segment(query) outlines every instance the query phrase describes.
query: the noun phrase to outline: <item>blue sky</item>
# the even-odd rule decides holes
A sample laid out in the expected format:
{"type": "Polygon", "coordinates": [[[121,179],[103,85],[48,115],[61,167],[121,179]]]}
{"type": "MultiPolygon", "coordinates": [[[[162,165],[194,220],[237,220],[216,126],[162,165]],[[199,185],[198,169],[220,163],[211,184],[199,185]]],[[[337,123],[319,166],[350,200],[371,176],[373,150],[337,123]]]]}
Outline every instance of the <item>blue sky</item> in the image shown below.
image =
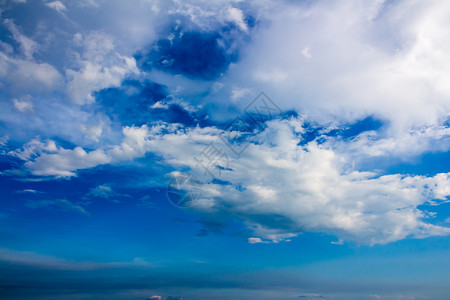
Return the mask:
{"type": "Polygon", "coordinates": [[[0,295],[1,299],[151,299],[155,300],[336,299],[449,299],[450,265],[450,172],[450,91],[447,80],[450,73],[449,4],[444,0],[420,1],[219,1],[40,1],[0,1],[0,295]],[[185,178],[188,184],[178,185],[185,178]]]}

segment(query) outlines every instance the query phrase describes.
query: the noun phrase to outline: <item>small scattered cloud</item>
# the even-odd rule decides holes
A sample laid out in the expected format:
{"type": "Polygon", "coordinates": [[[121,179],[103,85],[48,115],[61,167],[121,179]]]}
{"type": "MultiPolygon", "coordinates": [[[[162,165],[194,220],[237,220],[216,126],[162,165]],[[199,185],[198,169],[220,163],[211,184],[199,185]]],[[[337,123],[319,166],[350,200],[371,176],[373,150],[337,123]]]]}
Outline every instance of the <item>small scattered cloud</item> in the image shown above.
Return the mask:
{"type": "Polygon", "coordinates": [[[114,193],[111,187],[106,185],[100,185],[96,187],[91,189],[88,193],[87,195],[89,196],[98,197],[106,199],[108,199],[114,195],[114,193]]]}
{"type": "Polygon", "coordinates": [[[2,147],[6,146],[9,140],[10,139],[8,135],[0,137],[0,147],[2,147]]]}
{"type": "Polygon", "coordinates": [[[16,191],[17,194],[43,194],[44,192],[39,191],[32,189],[24,189],[22,190],[16,191]]]}
{"type": "Polygon", "coordinates": [[[304,57],[308,59],[312,58],[311,51],[310,53],[310,49],[309,47],[305,47],[302,51],[301,53],[304,57]]]}
{"type": "Polygon", "coordinates": [[[231,99],[234,103],[235,102],[253,93],[253,89],[247,88],[245,88],[233,87],[231,91],[231,99]]]}
{"type": "Polygon", "coordinates": [[[47,140],[43,142],[37,139],[34,139],[24,145],[23,145],[22,149],[18,149],[10,152],[8,154],[19,158],[25,161],[31,160],[45,153],[53,153],[57,152],[59,148],[53,140],[47,140]]]}
{"type": "Polygon", "coordinates": [[[12,99],[14,106],[18,111],[23,112],[28,112],[26,111],[32,112],[34,109],[33,103],[30,96],[29,95],[27,96],[20,99],[20,100],[16,98],[12,99]]]}
{"type": "Polygon", "coordinates": [[[263,243],[265,242],[260,238],[258,237],[251,237],[249,238],[248,239],[248,243],[252,244],[263,243]]]}
{"type": "Polygon", "coordinates": [[[65,199],[59,199],[55,200],[38,200],[28,201],[26,202],[26,206],[31,209],[36,209],[45,208],[49,209],[56,208],[62,211],[76,212],[77,213],[84,215],[89,215],[89,213],[80,205],[73,204],[73,203],[65,199]]]}
{"type": "Polygon", "coordinates": [[[331,244],[338,245],[343,245],[344,243],[344,241],[342,239],[338,239],[338,241],[332,241],[331,244]]]}
{"type": "Polygon", "coordinates": [[[93,198],[101,198],[109,200],[113,202],[118,203],[120,202],[119,198],[130,198],[131,196],[127,194],[123,194],[115,192],[109,185],[100,185],[96,187],[91,189],[90,190],[83,198],[85,200],[93,198]]]}
{"type": "Polygon", "coordinates": [[[248,31],[248,27],[246,22],[244,13],[240,9],[233,7],[228,7],[226,11],[225,18],[225,19],[234,23],[243,31],[246,32],[248,31]]]}
{"type": "Polygon", "coordinates": [[[65,5],[62,2],[58,1],[54,1],[52,2],[46,3],[46,6],[50,8],[55,9],[58,13],[62,13],[67,10],[65,5]]]}

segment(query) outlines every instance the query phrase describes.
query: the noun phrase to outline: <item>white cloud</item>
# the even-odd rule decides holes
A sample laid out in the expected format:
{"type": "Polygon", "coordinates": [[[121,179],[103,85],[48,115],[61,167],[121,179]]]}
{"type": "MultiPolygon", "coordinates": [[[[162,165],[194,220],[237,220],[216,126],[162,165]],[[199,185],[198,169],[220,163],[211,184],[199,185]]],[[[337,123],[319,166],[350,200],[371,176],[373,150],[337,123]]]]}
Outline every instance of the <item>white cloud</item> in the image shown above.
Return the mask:
{"type": "Polygon", "coordinates": [[[9,29],[13,36],[16,42],[20,44],[21,50],[24,56],[28,59],[32,59],[34,54],[37,50],[38,49],[38,45],[37,43],[20,32],[19,28],[17,27],[11,19],[4,19],[3,24],[9,29]]]}
{"type": "Polygon", "coordinates": [[[245,88],[233,87],[231,91],[231,98],[233,102],[235,102],[253,93],[254,92],[253,90],[249,88],[245,88]]]}
{"type": "Polygon", "coordinates": [[[60,149],[57,153],[51,154],[44,154],[31,161],[26,162],[25,164],[32,174],[41,176],[71,177],[76,175],[75,170],[84,169],[95,167],[99,165],[106,164],[111,162],[111,158],[106,155],[104,151],[98,150],[87,152],[80,147],[77,147],[72,150],[60,149]]]}
{"type": "MultiPolygon", "coordinates": [[[[196,207],[200,211],[211,213],[219,211],[233,215],[246,224],[260,238],[277,242],[288,239],[303,232],[323,232],[335,235],[343,241],[354,241],[364,244],[383,244],[410,237],[423,238],[429,236],[450,234],[450,229],[426,223],[426,214],[416,207],[427,202],[439,205],[450,193],[450,174],[441,174],[431,177],[394,174],[381,176],[374,173],[355,171],[350,164],[352,153],[331,148],[332,143],[320,145],[313,141],[302,147],[298,146],[299,138],[297,134],[302,121],[298,119],[269,122],[268,128],[261,133],[257,144],[251,144],[237,161],[231,162],[230,169],[221,171],[220,179],[228,182],[232,185],[214,184],[206,180],[203,186],[202,198],[196,207]]],[[[90,168],[100,164],[119,162],[141,157],[150,152],[160,155],[166,163],[176,167],[190,167],[200,178],[205,171],[194,158],[212,141],[220,148],[218,135],[222,132],[215,128],[199,128],[189,129],[161,124],[150,128],[146,126],[124,128],[124,139],[121,144],[108,149],[86,152],[78,147],[73,150],[61,149],[55,154],[44,153],[25,164],[34,175],[61,176],[74,176],[77,169],[90,168]]]]}
{"type": "Polygon", "coordinates": [[[52,2],[46,3],[46,7],[47,6],[50,8],[55,9],[58,13],[62,13],[62,12],[66,11],[66,7],[65,6],[62,2],[58,1],[54,1],[52,2]]]}
{"type": "MultiPolygon", "coordinates": [[[[331,119],[341,123],[362,119],[370,114],[386,122],[390,129],[385,132],[393,139],[400,139],[411,130],[417,131],[425,127],[438,127],[444,124],[450,112],[450,90],[446,81],[450,73],[450,45],[444,37],[450,34],[448,15],[450,11],[450,4],[444,1],[432,1],[425,3],[418,1],[399,1],[393,2],[376,1],[369,5],[358,0],[346,1],[319,1],[306,5],[291,2],[279,5],[269,2],[266,10],[262,10],[265,22],[252,37],[252,41],[244,48],[239,62],[232,66],[220,81],[230,91],[238,84],[267,92],[284,110],[293,109],[305,113],[318,122],[328,123],[331,119]]],[[[218,97],[223,98],[221,92],[218,97]]]]}
{"type": "Polygon", "coordinates": [[[9,138],[10,140],[9,136],[2,136],[4,137],[0,137],[0,146],[3,147],[7,145],[9,138]]]}
{"type": "Polygon", "coordinates": [[[304,57],[308,59],[312,58],[311,51],[310,53],[310,49],[309,47],[305,47],[302,51],[301,53],[304,57]]]}
{"type": "Polygon", "coordinates": [[[67,69],[66,76],[68,81],[67,88],[67,93],[74,103],[80,104],[93,103],[94,99],[91,92],[98,90],[114,86],[119,86],[122,80],[126,75],[139,73],[137,68],[135,59],[132,57],[122,56],[116,52],[114,42],[112,37],[98,32],[94,32],[84,37],[80,34],[75,34],[75,43],[81,43],[83,50],[78,62],[79,70],[67,69]]]}
{"type": "Polygon", "coordinates": [[[228,7],[226,12],[225,19],[234,22],[242,31],[247,32],[248,30],[247,24],[246,24],[243,12],[239,9],[234,7],[228,7]]]}
{"type": "Polygon", "coordinates": [[[248,242],[251,244],[263,243],[264,242],[260,239],[262,238],[254,237],[250,237],[252,238],[248,238],[248,242]]]}
{"type": "Polygon", "coordinates": [[[16,98],[12,99],[13,103],[15,108],[21,112],[32,111],[34,110],[33,106],[33,102],[31,101],[31,97],[27,96],[29,97],[24,97],[24,98],[20,100],[16,98]]]}
{"type": "Polygon", "coordinates": [[[396,157],[402,160],[407,161],[429,151],[435,152],[448,150],[450,146],[450,128],[443,126],[429,126],[421,128],[413,129],[406,132],[392,136],[385,133],[374,131],[367,131],[362,133],[357,136],[349,143],[345,141],[336,142],[332,139],[333,147],[339,148],[343,151],[350,152],[354,154],[352,158],[356,161],[370,157],[396,157]]]}
{"type": "Polygon", "coordinates": [[[96,142],[98,142],[101,135],[103,131],[104,124],[102,120],[100,120],[98,124],[89,126],[86,124],[81,124],[80,127],[81,131],[84,132],[87,138],[96,142]]]}
{"type": "MultiPolygon", "coordinates": [[[[313,121],[341,123],[371,115],[382,119],[388,128],[383,132],[365,132],[349,143],[330,138],[325,144],[310,143],[301,147],[295,131],[301,127],[301,120],[273,121],[260,137],[260,143],[250,145],[238,162],[222,172],[222,179],[232,184],[227,186],[209,183],[203,185],[204,197],[196,208],[200,211],[212,212],[221,211],[233,215],[252,229],[256,237],[249,241],[269,240],[278,242],[297,235],[303,231],[322,232],[336,235],[340,241],[352,240],[367,244],[387,243],[408,237],[421,237],[449,234],[449,229],[426,223],[426,214],[416,207],[428,201],[439,203],[450,193],[448,173],[429,177],[421,176],[385,175],[358,171],[350,165],[353,160],[380,157],[417,155],[429,150],[448,150],[449,129],[443,125],[449,113],[450,90],[445,80],[450,73],[447,17],[450,5],[442,1],[431,1],[427,3],[399,1],[386,6],[382,0],[369,5],[353,0],[329,2],[318,1],[308,6],[288,3],[286,7],[269,2],[263,15],[266,19],[252,38],[252,42],[242,52],[241,58],[214,86],[229,90],[234,101],[245,96],[247,87],[264,90],[283,108],[306,112],[313,121]]],[[[34,140],[20,150],[9,153],[26,161],[25,169],[35,176],[68,177],[76,176],[78,170],[132,160],[153,152],[160,155],[166,163],[174,167],[188,167],[199,173],[204,172],[193,158],[211,142],[217,142],[221,131],[213,127],[188,129],[176,126],[162,125],[150,127],[124,127],[123,141],[109,147],[63,149],[51,141],[41,142],[34,140]]],[[[125,76],[138,73],[134,59],[118,49],[118,37],[101,32],[83,33],[74,35],[74,44],[80,51],[74,53],[77,66],[66,69],[66,92],[74,103],[84,104],[93,102],[92,91],[119,85],[125,76]]],[[[30,61],[38,48],[34,41],[24,36],[14,23],[9,20],[5,22],[28,60],[14,59],[0,52],[0,76],[2,84],[21,94],[13,104],[19,110],[27,110],[29,106],[20,96],[36,91],[54,91],[63,80],[52,65],[30,61]]],[[[219,2],[207,8],[186,2],[175,2],[168,15],[184,15],[204,30],[211,30],[232,21],[243,30],[248,30],[241,10],[219,2]]],[[[103,131],[102,122],[77,127],[93,140],[98,141],[103,131]]],[[[161,81],[178,80],[161,73],[152,73],[161,81]]],[[[141,32],[138,27],[136,37],[142,37],[141,32]]],[[[187,89],[194,82],[186,81],[187,89]]]]}
{"type": "Polygon", "coordinates": [[[47,93],[56,90],[61,86],[63,79],[57,70],[52,66],[46,63],[38,63],[31,61],[12,58],[0,52],[0,80],[5,83],[7,89],[13,94],[23,96],[32,93],[47,93]]]}
{"type": "Polygon", "coordinates": [[[15,150],[8,153],[8,154],[19,158],[26,161],[30,160],[44,153],[53,153],[57,152],[59,148],[57,146],[55,142],[51,140],[49,140],[42,142],[36,139],[33,139],[22,147],[22,149],[15,150]]]}
{"type": "MultiPolygon", "coordinates": [[[[212,184],[205,184],[198,208],[209,212],[220,211],[227,211],[245,222],[259,236],[277,242],[296,235],[303,231],[324,232],[337,235],[343,240],[352,240],[366,244],[382,244],[413,236],[418,238],[435,235],[446,235],[450,233],[450,229],[429,224],[421,220],[426,216],[416,207],[432,199],[440,199],[444,201],[450,190],[449,174],[439,174],[433,177],[392,175],[378,176],[374,174],[349,170],[345,162],[345,154],[340,154],[311,142],[304,148],[297,146],[298,140],[293,133],[293,126],[287,121],[280,122],[276,121],[263,133],[262,143],[258,145],[250,145],[241,158],[231,165],[231,171],[224,171],[220,179],[233,184],[223,186],[212,184]]],[[[210,141],[211,135],[202,136],[197,129],[185,134],[172,134],[164,136],[155,146],[154,150],[166,158],[166,162],[176,165],[187,165],[199,173],[203,171],[192,158],[195,154],[190,153],[186,156],[187,149],[196,149],[197,153],[210,141]],[[176,147],[168,147],[168,141],[176,147]],[[204,143],[199,149],[197,143],[204,143]]]]}
{"type": "Polygon", "coordinates": [[[39,194],[44,193],[33,189],[25,189],[23,190],[18,191],[15,193],[22,194],[39,194]]]}
{"type": "Polygon", "coordinates": [[[117,192],[113,190],[111,186],[104,184],[91,189],[90,190],[83,198],[85,200],[93,198],[100,198],[107,199],[111,201],[116,203],[120,203],[119,198],[130,198],[131,196],[127,194],[122,194],[117,192]]]}
{"type": "Polygon", "coordinates": [[[43,143],[37,140],[33,140],[23,146],[23,148],[10,152],[9,154],[20,158],[26,161],[25,166],[33,175],[42,176],[71,177],[76,176],[76,170],[92,168],[100,165],[125,161],[129,161],[145,155],[150,149],[151,144],[148,138],[156,136],[164,129],[170,129],[172,126],[155,126],[150,129],[145,125],[141,127],[124,127],[123,132],[124,137],[121,144],[105,149],[98,149],[87,152],[82,147],[76,147],[72,150],[63,148],[56,146],[55,142],[50,140],[43,143]]]}
{"type": "Polygon", "coordinates": [[[89,195],[91,195],[95,197],[99,197],[107,199],[114,195],[114,193],[111,187],[106,185],[100,185],[90,190],[89,195]]]}

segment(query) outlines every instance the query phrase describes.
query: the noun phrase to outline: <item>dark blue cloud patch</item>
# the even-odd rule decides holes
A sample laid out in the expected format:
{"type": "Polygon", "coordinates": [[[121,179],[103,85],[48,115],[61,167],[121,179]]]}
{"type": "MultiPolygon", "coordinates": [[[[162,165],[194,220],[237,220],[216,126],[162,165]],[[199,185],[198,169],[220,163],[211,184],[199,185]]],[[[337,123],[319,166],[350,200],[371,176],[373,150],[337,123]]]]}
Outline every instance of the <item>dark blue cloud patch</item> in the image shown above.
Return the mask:
{"type": "Polygon", "coordinates": [[[355,138],[359,135],[364,132],[371,131],[376,131],[380,132],[383,128],[384,122],[372,116],[370,116],[349,124],[343,124],[332,130],[327,130],[327,128],[323,126],[309,122],[305,122],[304,127],[305,131],[302,135],[302,139],[299,145],[305,145],[310,142],[314,140],[320,143],[324,142],[328,137],[332,137],[344,140],[350,140],[355,138]]]}
{"type": "Polygon", "coordinates": [[[105,113],[112,119],[125,126],[149,124],[155,121],[162,121],[172,123],[180,123],[187,126],[193,126],[197,124],[202,124],[206,115],[201,112],[188,111],[174,100],[168,93],[165,86],[153,82],[133,80],[129,79],[122,82],[120,87],[109,88],[98,91],[95,96],[97,100],[98,105],[97,109],[105,113]],[[159,102],[164,103],[158,106],[153,105],[159,102]]]}
{"type": "Polygon", "coordinates": [[[220,35],[213,33],[186,32],[184,33],[176,33],[180,36],[172,40],[164,39],[159,40],[156,48],[151,50],[147,55],[140,54],[136,56],[138,62],[141,68],[145,70],[151,70],[153,67],[160,70],[176,74],[181,74],[187,77],[208,80],[215,79],[225,72],[233,58],[228,56],[225,48],[219,44],[220,35]]]}
{"type": "Polygon", "coordinates": [[[342,131],[341,136],[344,138],[350,138],[355,137],[361,133],[367,131],[374,131],[379,130],[382,126],[383,125],[382,121],[377,119],[372,116],[370,116],[366,118],[358,121],[353,124],[352,124],[342,131]]]}
{"type": "MultiPolygon", "coordinates": [[[[216,79],[226,72],[230,63],[236,62],[239,57],[239,51],[242,46],[249,41],[250,34],[239,29],[236,25],[229,23],[216,31],[206,32],[199,30],[187,30],[177,25],[169,31],[161,35],[165,37],[160,39],[155,44],[136,54],[135,57],[140,68],[146,71],[155,69],[175,74],[180,74],[189,78],[205,80],[212,80],[216,79]]],[[[256,22],[251,18],[247,18],[251,26],[256,22]]]]}
{"type": "Polygon", "coordinates": [[[135,80],[125,80],[120,87],[109,88],[98,91],[95,95],[100,108],[113,119],[120,121],[121,124],[126,125],[141,125],[147,123],[150,117],[150,107],[155,103],[162,100],[166,97],[166,92],[164,87],[158,84],[151,82],[142,82],[135,80]]]}

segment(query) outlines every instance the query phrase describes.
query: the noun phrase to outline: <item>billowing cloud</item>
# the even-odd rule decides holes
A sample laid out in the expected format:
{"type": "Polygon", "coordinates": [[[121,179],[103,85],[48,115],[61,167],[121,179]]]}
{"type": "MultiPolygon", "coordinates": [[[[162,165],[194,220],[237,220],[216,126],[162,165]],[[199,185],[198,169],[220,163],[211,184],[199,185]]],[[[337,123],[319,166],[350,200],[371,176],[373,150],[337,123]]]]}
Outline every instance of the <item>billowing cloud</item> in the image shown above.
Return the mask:
{"type": "MultiPolygon", "coordinates": [[[[426,203],[440,204],[450,195],[450,185],[449,174],[438,174],[432,177],[399,175],[382,175],[371,172],[363,172],[352,169],[350,158],[355,152],[332,149],[332,139],[327,143],[319,144],[314,140],[300,147],[302,120],[297,118],[270,121],[267,128],[259,135],[257,144],[251,142],[238,160],[219,172],[219,179],[228,184],[221,184],[208,180],[204,181],[202,196],[197,206],[198,211],[213,213],[227,213],[239,219],[259,237],[248,241],[259,242],[258,238],[277,242],[297,235],[303,232],[324,232],[335,235],[346,241],[350,240],[365,244],[382,244],[410,237],[422,238],[427,236],[446,235],[450,233],[450,228],[436,226],[426,221],[432,217],[417,207],[426,203]]],[[[189,168],[205,179],[205,170],[196,157],[212,142],[226,150],[217,137],[223,132],[214,128],[186,128],[161,124],[150,128],[146,126],[124,128],[125,138],[121,144],[107,149],[88,152],[78,147],[72,150],[61,149],[56,153],[42,153],[39,157],[29,160],[25,165],[32,174],[52,176],[74,176],[77,169],[89,168],[102,164],[131,160],[151,152],[161,156],[166,163],[176,168],[189,168]]]]}
{"type": "Polygon", "coordinates": [[[92,33],[85,37],[78,33],[74,38],[74,43],[79,44],[83,47],[82,55],[78,63],[80,66],[79,70],[67,69],[66,74],[68,79],[67,92],[70,98],[76,103],[81,104],[94,102],[92,92],[112,86],[118,86],[127,74],[139,73],[136,66],[135,58],[123,56],[114,51],[115,46],[112,37],[99,33],[92,33]]]}
{"type": "MultiPolygon", "coordinates": [[[[313,134],[300,116],[271,121],[235,162],[219,169],[219,181],[204,180],[202,198],[196,208],[199,212],[222,213],[234,216],[253,231],[250,242],[283,241],[304,232],[323,232],[338,236],[340,242],[350,240],[366,244],[382,244],[410,237],[448,235],[450,229],[433,224],[432,215],[419,208],[422,204],[444,202],[449,194],[448,172],[429,176],[392,174],[382,171],[364,170],[357,168],[374,158],[402,160],[432,151],[448,151],[450,145],[448,123],[450,91],[444,81],[450,71],[447,63],[450,44],[446,42],[449,5],[440,0],[428,3],[376,1],[367,6],[358,0],[351,1],[286,3],[282,6],[270,1],[252,5],[231,4],[219,1],[207,6],[189,2],[146,3],[141,6],[153,18],[145,31],[131,21],[122,23],[130,30],[130,47],[120,38],[123,28],[106,31],[73,27],[66,34],[70,60],[56,67],[35,57],[46,49],[41,38],[39,43],[29,37],[9,18],[2,23],[11,33],[10,44],[5,42],[0,57],[0,80],[13,97],[1,104],[5,109],[1,120],[15,125],[17,115],[38,121],[34,127],[46,135],[34,139],[8,154],[23,160],[22,174],[49,178],[76,177],[79,171],[107,164],[127,163],[154,154],[171,170],[190,170],[204,179],[207,175],[196,156],[209,145],[220,143],[219,136],[224,133],[221,121],[246,104],[244,100],[258,90],[266,90],[284,111],[291,109],[319,129],[313,134]],[[381,128],[367,130],[348,138],[330,132],[369,116],[382,122],[381,128]],[[201,118],[196,115],[202,106],[210,114],[201,118]],[[68,142],[64,148],[58,138],[68,142]],[[155,25],[164,18],[161,26],[155,25]],[[314,138],[303,137],[308,133],[314,138]]],[[[62,6],[56,1],[47,4],[70,17],[71,7],[62,6]]],[[[129,11],[119,4],[106,4],[105,12],[119,8],[129,11]]],[[[91,192],[98,195],[108,192],[106,184],[91,192]]],[[[243,142],[247,133],[236,131],[234,135],[243,142]]],[[[144,15],[128,8],[140,19],[144,15]]]]}
{"type": "Polygon", "coordinates": [[[243,88],[254,88],[266,91],[286,109],[293,109],[307,113],[319,121],[328,122],[333,119],[339,122],[361,119],[369,115],[388,121],[390,128],[389,135],[400,138],[410,130],[416,130],[423,127],[444,125],[449,113],[449,91],[444,82],[450,71],[447,63],[450,44],[442,42],[449,29],[446,17],[450,8],[447,2],[433,1],[425,3],[405,1],[375,1],[370,5],[356,1],[336,1],[332,4],[322,1],[307,4],[291,3],[274,8],[265,16],[268,24],[260,28],[244,51],[239,62],[223,78],[224,89],[217,96],[222,99],[224,91],[233,91],[236,82],[243,88]]]}

